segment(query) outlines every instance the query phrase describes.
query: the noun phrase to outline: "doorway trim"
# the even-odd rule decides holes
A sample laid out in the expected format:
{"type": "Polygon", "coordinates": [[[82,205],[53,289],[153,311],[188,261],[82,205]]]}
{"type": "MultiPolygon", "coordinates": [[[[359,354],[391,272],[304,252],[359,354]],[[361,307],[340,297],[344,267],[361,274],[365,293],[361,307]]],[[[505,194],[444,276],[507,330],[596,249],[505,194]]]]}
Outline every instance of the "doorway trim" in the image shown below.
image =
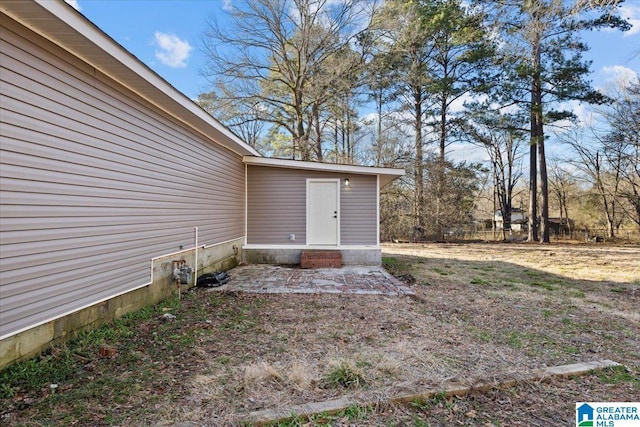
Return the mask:
{"type": "Polygon", "coordinates": [[[313,245],[316,246],[340,246],[340,234],[341,236],[340,227],[341,218],[340,197],[340,179],[326,178],[307,178],[306,181],[306,245],[309,246],[313,245]],[[331,183],[335,184],[336,200],[336,214],[337,218],[336,229],[336,245],[323,243],[315,243],[311,241],[311,218],[312,214],[311,209],[311,188],[313,183],[331,183]]]}

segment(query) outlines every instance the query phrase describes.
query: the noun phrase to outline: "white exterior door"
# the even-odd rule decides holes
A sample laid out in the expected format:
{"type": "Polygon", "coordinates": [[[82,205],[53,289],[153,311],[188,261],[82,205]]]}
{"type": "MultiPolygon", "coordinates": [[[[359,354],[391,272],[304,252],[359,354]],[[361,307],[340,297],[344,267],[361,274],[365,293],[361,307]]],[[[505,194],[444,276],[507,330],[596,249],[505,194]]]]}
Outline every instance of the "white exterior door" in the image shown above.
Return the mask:
{"type": "Polygon", "coordinates": [[[307,245],[339,245],[339,224],[340,220],[339,205],[339,191],[340,181],[333,179],[307,179],[307,245]]]}

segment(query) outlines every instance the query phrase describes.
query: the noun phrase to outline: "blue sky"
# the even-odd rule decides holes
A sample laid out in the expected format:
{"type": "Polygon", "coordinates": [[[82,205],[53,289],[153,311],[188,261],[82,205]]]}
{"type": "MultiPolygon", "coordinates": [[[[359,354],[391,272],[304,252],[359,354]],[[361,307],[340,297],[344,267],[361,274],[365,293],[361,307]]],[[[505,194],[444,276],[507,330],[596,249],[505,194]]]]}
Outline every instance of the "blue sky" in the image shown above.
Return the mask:
{"type": "MultiPolygon", "coordinates": [[[[179,90],[195,100],[196,96],[207,89],[207,82],[199,73],[205,65],[205,59],[199,48],[199,39],[207,27],[206,20],[209,15],[215,16],[220,24],[224,26],[225,6],[241,0],[67,0],[96,25],[179,90]]],[[[640,71],[640,0],[626,0],[621,14],[635,24],[631,31],[624,34],[618,32],[591,32],[586,34],[584,40],[592,47],[587,57],[592,60],[592,80],[598,88],[623,75],[640,71]]]]}

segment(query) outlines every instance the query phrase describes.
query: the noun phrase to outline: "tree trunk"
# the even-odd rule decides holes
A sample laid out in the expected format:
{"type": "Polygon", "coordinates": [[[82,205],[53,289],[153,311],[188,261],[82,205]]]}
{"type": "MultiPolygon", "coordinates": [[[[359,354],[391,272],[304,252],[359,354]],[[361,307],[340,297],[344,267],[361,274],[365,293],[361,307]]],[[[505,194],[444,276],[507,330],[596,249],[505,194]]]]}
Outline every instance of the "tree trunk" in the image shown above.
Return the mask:
{"type": "MultiPolygon", "coordinates": [[[[440,110],[441,108],[440,115],[440,124],[439,147],[439,163],[444,166],[445,159],[446,137],[447,132],[446,125],[446,117],[447,109],[446,98],[443,98],[441,103],[440,110]]],[[[444,170],[444,167],[441,169],[444,170]]]]}
{"type": "Polygon", "coordinates": [[[377,126],[377,133],[376,138],[377,142],[376,147],[377,148],[376,153],[376,166],[382,166],[382,100],[382,89],[378,89],[380,90],[376,94],[376,105],[378,117],[377,126]]]}
{"type": "Polygon", "coordinates": [[[422,94],[420,89],[416,89],[414,93],[414,111],[415,117],[414,128],[415,134],[415,154],[414,169],[415,191],[416,215],[414,236],[420,240],[424,239],[425,226],[424,203],[424,189],[423,168],[424,159],[422,141],[422,94]]]}
{"type": "Polygon", "coordinates": [[[437,230],[442,234],[443,231],[442,216],[443,207],[445,175],[445,157],[446,135],[446,117],[447,109],[446,98],[443,97],[440,108],[440,121],[439,144],[439,155],[437,163],[436,180],[436,212],[435,217],[437,230]]]}
{"type": "MultiPolygon", "coordinates": [[[[541,75],[540,71],[541,65],[540,38],[540,34],[537,32],[533,46],[533,69],[531,93],[531,106],[530,117],[531,121],[530,166],[529,213],[529,221],[528,241],[533,242],[538,240],[537,216],[537,151],[541,138],[540,132],[542,131],[542,100],[541,75]]],[[[532,25],[536,25],[535,21],[532,25]]]]}
{"type": "Polygon", "coordinates": [[[565,216],[567,224],[567,229],[570,238],[573,238],[573,227],[572,227],[568,211],[567,201],[565,195],[563,195],[563,200],[565,216]]]}
{"type": "Polygon", "coordinates": [[[323,160],[322,145],[322,128],[320,120],[320,109],[316,103],[312,107],[312,111],[314,119],[315,130],[316,136],[316,140],[314,145],[314,149],[316,156],[316,160],[320,162],[324,161],[323,160]]]}
{"type": "Polygon", "coordinates": [[[346,164],[353,164],[353,148],[352,129],[351,116],[348,107],[345,111],[346,133],[347,157],[346,164]]]}
{"type": "Polygon", "coordinates": [[[339,158],[340,158],[339,137],[338,123],[338,119],[336,118],[334,123],[334,144],[335,158],[334,162],[336,163],[340,163],[339,158]]]}
{"type": "Polygon", "coordinates": [[[541,204],[540,208],[541,212],[541,221],[540,225],[541,243],[550,243],[549,222],[549,207],[548,184],[548,180],[546,160],[545,152],[544,137],[542,118],[540,118],[539,126],[540,128],[538,144],[539,152],[540,174],[540,197],[541,204]]]}
{"type": "Polygon", "coordinates": [[[537,224],[536,220],[537,214],[537,145],[536,143],[537,137],[533,136],[536,125],[536,118],[532,111],[531,124],[531,131],[532,133],[530,145],[529,168],[530,166],[529,198],[528,221],[528,241],[531,242],[537,241],[537,224]]]}

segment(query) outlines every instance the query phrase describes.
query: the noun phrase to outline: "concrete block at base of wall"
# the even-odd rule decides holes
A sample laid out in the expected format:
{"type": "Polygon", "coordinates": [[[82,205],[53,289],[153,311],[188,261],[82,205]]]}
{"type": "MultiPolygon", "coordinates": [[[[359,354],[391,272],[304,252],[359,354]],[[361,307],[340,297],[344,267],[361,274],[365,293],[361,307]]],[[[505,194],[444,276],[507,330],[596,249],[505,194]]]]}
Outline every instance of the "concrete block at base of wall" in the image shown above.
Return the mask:
{"type": "Polygon", "coordinates": [[[343,265],[381,265],[382,261],[380,249],[354,249],[352,250],[341,250],[342,256],[343,265]]]}
{"type": "MultiPolygon", "coordinates": [[[[172,261],[184,259],[192,267],[195,261],[195,250],[187,250],[180,253],[157,258],[152,262],[152,283],[93,305],[11,336],[0,341],[0,369],[14,362],[31,358],[58,344],[71,340],[82,332],[99,326],[123,315],[157,303],[172,296],[177,290],[172,278],[172,261]]],[[[240,250],[244,239],[237,239],[233,241],[198,249],[198,274],[214,271],[226,271],[238,265],[241,258],[240,250]]],[[[194,283],[182,285],[183,289],[193,287],[194,283]]]]}
{"type": "MultiPolygon", "coordinates": [[[[298,265],[301,261],[301,253],[304,249],[250,248],[246,247],[242,249],[243,257],[243,262],[250,264],[271,264],[298,265]]],[[[342,265],[381,265],[381,250],[377,248],[365,249],[339,249],[342,256],[342,265]]]]}

